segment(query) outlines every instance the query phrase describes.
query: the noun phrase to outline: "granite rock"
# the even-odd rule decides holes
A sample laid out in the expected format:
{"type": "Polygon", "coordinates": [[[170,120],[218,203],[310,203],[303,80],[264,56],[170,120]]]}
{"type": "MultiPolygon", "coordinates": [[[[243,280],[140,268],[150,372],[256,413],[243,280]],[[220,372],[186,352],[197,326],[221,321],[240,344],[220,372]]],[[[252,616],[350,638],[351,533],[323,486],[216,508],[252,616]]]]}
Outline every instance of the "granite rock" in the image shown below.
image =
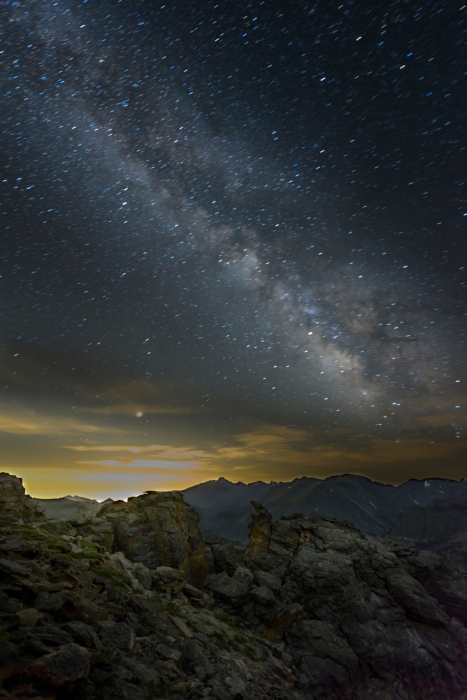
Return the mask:
{"type": "MultiPolygon", "coordinates": [[[[109,537],[109,530],[98,523],[99,527],[93,535],[98,538],[100,531],[104,530],[104,542],[109,551],[121,551],[129,561],[142,563],[147,569],[155,569],[161,566],[166,566],[178,569],[183,572],[186,578],[196,584],[203,581],[206,573],[205,562],[205,545],[199,529],[199,518],[196,512],[184,502],[182,495],[176,492],[149,492],[137,497],[129,498],[127,502],[119,501],[104,506],[99,513],[99,520],[107,522],[112,528],[112,533],[109,537]]],[[[92,522],[86,528],[92,531],[92,522]]]]}
{"type": "Polygon", "coordinates": [[[30,496],[26,495],[21,479],[7,473],[0,473],[0,510],[4,518],[10,518],[14,520],[33,520],[39,517],[43,516],[44,510],[38,505],[34,501],[30,496]]]}

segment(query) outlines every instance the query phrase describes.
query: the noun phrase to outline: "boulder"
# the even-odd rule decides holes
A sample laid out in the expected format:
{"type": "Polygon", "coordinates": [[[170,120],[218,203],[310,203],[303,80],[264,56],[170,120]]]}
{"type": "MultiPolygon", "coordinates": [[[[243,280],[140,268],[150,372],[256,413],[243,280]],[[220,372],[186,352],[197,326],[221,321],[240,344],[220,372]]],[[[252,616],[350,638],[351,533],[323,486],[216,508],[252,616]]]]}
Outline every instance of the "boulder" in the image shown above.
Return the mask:
{"type": "Polygon", "coordinates": [[[64,630],[70,634],[76,643],[82,646],[93,649],[102,650],[103,646],[95,630],[92,626],[81,621],[72,621],[64,625],[64,630]]]}
{"type": "Polygon", "coordinates": [[[275,604],[276,599],[272,590],[266,586],[262,585],[262,586],[257,587],[252,590],[252,598],[257,602],[261,604],[270,606],[275,604]]]}
{"type": "Polygon", "coordinates": [[[226,573],[216,574],[210,574],[207,578],[204,585],[225,600],[234,605],[240,604],[248,593],[250,585],[254,577],[250,570],[243,567],[238,567],[231,578],[226,573]]]}
{"type": "Polygon", "coordinates": [[[272,590],[276,592],[280,590],[282,583],[280,579],[276,576],[270,573],[260,570],[256,570],[254,574],[255,580],[259,586],[265,586],[272,590]]]}
{"type": "Polygon", "coordinates": [[[239,542],[232,541],[217,535],[210,535],[205,540],[206,544],[212,553],[215,573],[225,572],[229,575],[233,575],[238,566],[244,565],[244,558],[246,546],[239,542]]]}
{"type": "Polygon", "coordinates": [[[181,591],[187,583],[183,571],[167,566],[160,566],[155,569],[153,581],[155,587],[169,595],[173,595],[181,591]]]}
{"type": "Polygon", "coordinates": [[[172,661],[176,662],[180,660],[182,654],[179,650],[171,648],[166,644],[159,644],[156,648],[157,653],[165,660],[172,661]]]}
{"type": "Polygon", "coordinates": [[[81,681],[87,678],[90,670],[90,655],[88,650],[76,644],[72,643],[62,647],[56,652],[41,657],[30,664],[26,670],[26,675],[54,688],[62,688],[73,687],[77,681],[81,681]]]}
{"type": "Polygon", "coordinates": [[[205,561],[205,546],[199,528],[199,518],[196,512],[184,502],[182,495],[176,492],[149,492],[137,497],[129,498],[127,503],[120,501],[103,506],[99,514],[99,520],[104,520],[112,526],[113,533],[111,538],[107,538],[107,543],[114,552],[121,551],[125,557],[133,562],[139,562],[149,569],[156,569],[162,565],[181,570],[187,579],[196,584],[202,583],[206,574],[205,561]]]}
{"type": "Polygon", "coordinates": [[[16,616],[18,619],[20,625],[26,627],[34,627],[36,624],[44,619],[44,614],[34,608],[27,608],[17,612],[16,616]]]}

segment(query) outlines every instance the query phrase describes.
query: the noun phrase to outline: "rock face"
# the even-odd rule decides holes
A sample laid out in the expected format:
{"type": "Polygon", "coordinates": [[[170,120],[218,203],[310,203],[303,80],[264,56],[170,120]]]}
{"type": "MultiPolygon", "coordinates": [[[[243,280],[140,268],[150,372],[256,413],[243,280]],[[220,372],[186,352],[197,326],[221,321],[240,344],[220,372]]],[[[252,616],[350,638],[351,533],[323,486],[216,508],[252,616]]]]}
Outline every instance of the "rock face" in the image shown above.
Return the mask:
{"type": "Polygon", "coordinates": [[[274,521],[263,505],[255,502],[248,546],[211,536],[205,545],[200,538],[196,515],[178,494],[148,494],[125,503],[109,504],[92,522],[82,525],[38,519],[27,522],[11,516],[11,510],[0,510],[0,696],[12,700],[178,700],[211,697],[217,700],[467,700],[467,578],[446,564],[437,553],[418,551],[414,544],[368,538],[351,525],[311,514],[293,514],[274,521]]]}
{"type": "Polygon", "coordinates": [[[387,541],[369,540],[351,526],[311,515],[290,515],[275,522],[261,504],[255,504],[255,513],[250,527],[251,535],[244,562],[254,574],[258,587],[252,586],[249,594],[234,585],[240,567],[228,583],[228,576],[208,577],[207,584],[221,601],[227,599],[240,615],[259,628],[265,636],[285,640],[286,651],[299,671],[298,684],[310,697],[343,698],[410,698],[461,697],[467,681],[467,667],[462,660],[467,650],[467,631],[462,623],[466,623],[467,582],[459,572],[448,568],[440,557],[387,541]]]}
{"type": "Polygon", "coordinates": [[[242,543],[230,540],[226,538],[216,535],[206,537],[205,542],[208,548],[207,557],[213,573],[227,572],[231,576],[244,561],[245,547],[242,543]]]}
{"type": "Polygon", "coordinates": [[[121,551],[131,561],[140,562],[150,569],[166,566],[181,570],[190,581],[200,584],[206,576],[205,547],[199,527],[199,517],[196,512],[184,502],[182,495],[176,492],[149,492],[143,495],[128,499],[128,502],[119,501],[104,506],[99,513],[97,528],[93,527],[93,521],[86,527],[86,532],[94,532],[94,539],[101,542],[109,551],[121,551]]]}
{"type": "Polygon", "coordinates": [[[34,503],[33,499],[25,494],[25,490],[22,483],[22,479],[6,473],[0,473],[0,511],[6,517],[10,517],[14,519],[34,519],[43,513],[43,509],[38,505],[34,503]]]}

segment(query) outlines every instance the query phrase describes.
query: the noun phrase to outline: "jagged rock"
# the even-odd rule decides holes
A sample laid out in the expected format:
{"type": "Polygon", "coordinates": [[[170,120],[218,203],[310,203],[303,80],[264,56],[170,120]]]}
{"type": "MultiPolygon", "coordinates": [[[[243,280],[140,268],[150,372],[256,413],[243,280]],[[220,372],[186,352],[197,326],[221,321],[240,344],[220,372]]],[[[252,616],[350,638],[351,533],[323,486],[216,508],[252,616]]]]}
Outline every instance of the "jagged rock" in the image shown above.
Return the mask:
{"type": "Polygon", "coordinates": [[[153,582],[153,576],[150,570],[141,563],[138,562],[134,564],[132,571],[133,576],[140,586],[146,590],[151,590],[153,582]]]}
{"type": "MultiPolygon", "coordinates": [[[[334,692],[341,698],[369,698],[375,687],[380,689],[378,697],[399,698],[388,682],[388,668],[393,679],[398,678],[408,697],[459,697],[460,688],[467,680],[467,669],[454,663],[467,649],[464,629],[457,620],[454,626],[436,596],[436,590],[430,591],[408,571],[408,557],[398,558],[396,547],[377,540],[369,541],[352,526],[311,515],[294,515],[285,517],[273,523],[262,505],[255,504],[255,512],[250,528],[251,536],[247,551],[247,562],[256,575],[260,569],[285,581],[278,594],[283,605],[302,604],[306,619],[284,630],[295,664],[301,669],[300,684],[313,698],[323,684],[330,698],[334,692]],[[437,660],[445,657],[448,650],[450,672],[437,660]],[[338,657],[343,654],[346,662],[338,657]]],[[[278,628],[271,614],[262,620],[271,631],[278,628]]],[[[459,583],[457,606],[465,594],[465,588],[459,583]]],[[[444,588],[440,582],[437,588],[438,595],[444,588]]]]}
{"type": "Polygon", "coordinates": [[[15,476],[5,473],[0,473],[0,513],[3,518],[10,518],[14,520],[33,520],[43,515],[43,510],[40,506],[36,505],[31,497],[26,495],[21,479],[15,476]]]}
{"type": "Polygon", "coordinates": [[[252,590],[252,598],[257,602],[264,605],[274,605],[276,602],[276,598],[272,590],[266,586],[262,585],[262,586],[257,587],[252,590]]]}
{"type": "Polygon", "coordinates": [[[329,681],[337,686],[349,683],[351,678],[358,670],[359,663],[358,658],[347,642],[331,624],[317,620],[304,620],[294,624],[286,633],[286,637],[293,660],[299,664],[303,670],[301,676],[300,685],[304,688],[323,685],[329,686],[329,681]]]}
{"type": "Polygon", "coordinates": [[[108,552],[112,551],[114,544],[114,527],[112,522],[103,517],[95,516],[86,523],[78,528],[80,534],[101,545],[108,552]]]}
{"type": "Polygon", "coordinates": [[[9,559],[1,558],[0,561],[0,572],[15,577],[24,577],[28,578],[32,575],[29,570],[25,564],[16,562],[9,559]]]}
{"type": "Polygon", "coordinates": [[[265,586],[272,590],[276,592],[280,590],[282,583],[280,579],[276,576],[270,573],[260,570],[256,570],[254,573],[255,580],[259,586],[265,586]]]}
{"type": "Polygon", "coordinates": [[[129,575],[133,587],[137,588],[139,587],[148,590],[152,589],[153,575],[149,569],[139,562],[135,563],[128,560],[122,552],[115,552],[108,557],[112,563],[123,572],[129,575]]]}
{"type": "Polygon", "coordinates": [[[125,572],[133,568],[133,564],[124,556],[123,552],[117,551],[109,556],[109,559],[113,565],[125,572]]]}
{"type": "Polygon", "coordinates": [[[183,571],[167,566],[158,566],[154,573],[154,583],[158,589],[172,596],[182,590],[187,583],[183,571]]]}
{"type": "Polygon", "coordinates": [[[36,608],[41,612],[56,612],[61,608],[63,603],[62,599],[59,595],[55,593],[51,593],[47,591],[41,591],[37,597],[35,603],[36,608]]]}
{"type": "Polygon", "coordinates": [[[271,515],[262,504],[252,501],[252,505],[254,509],[254,513],[251,521],[249,527],[250,534],[247,548],[246,557],[253,569],[251,570],[267,568],[262,566],[260,561],[256,562],[256,557],[262,558],[268,550],[269,542],[271,534],[271,529],[272,519],[271,515]]]}
{"type": "Polygon", "coordinates": [[[190,584],[186,583],[183,587],[183,592],[190,598],[198,599],[202,599],[203,597],[203,592],[190,584]]]}
{"type": "Polygon", "coordinates": [[[99,637],[104,647],[114,649],[125,650],[129,650],[131,646],[132,634],[131,628],[125,623],[119,623],[114,620],[106,620],[99,623],[98,631],[99,637]]]}
{"type": "Polygon", "coordinates": [[[74,641],[82,646],[89,648],[93,648],[102,651],[103,646],[96,632],[92,626],[80,621],[72,621],[63,626],[64,631],[70,633],[74,641]]]}
{"type": "Polygon", "coordinates": [[[152,686],[157,686],[160,681],[160,674],[156,671],[148,666],[130,658],[123,659],[123,663],[130,672],[132,678],[142,683],[152,686]]]}
{"type": "Polygon", "coordinates": [[[61,688],[72,687],[76,682],[87,678],[90,670],[90,656],[88,651],[84,648],[75,644],[67,644],[59,649],[58,651],[41,657],[29,665],[26,671],[26,675],[54,688],[61,688]]]}
{"type": "MultiPolygon", "coordinates": [[[[140,562],[151,570],[161,566],[167,566],[182,570],[186,578],[196,583],[203,582],[206,573],[204,560],[205,546],[199,528],[199,518],[196,512],[183,501],[182,495],[178,493],[149,492],[141,496],[128,499],[127,503],[120,501],[106,505],[100,510],[99,519],[108,521],[113,527],[112,542],[106,537],[110,550],[122,552],[129,559],[134,562],[140,562]]],[[[98,531],[102,531],[101,524],[98,531]]]]}
{"type": "Polygon", "coordinates": [[[450,619],[440,607],[437,601],[429,595],[420,583],[400,567],[395,569],[390,572],[386,579],[387,583],[387,587],[394,599],[410,616],[427,623],[448,625],[450,619]]]}
{"type": "Polygon", "coordinates": [[[425,590],[441,604],[449,615],[457,618],[467,625],[467,578],[458,571],[448,566],[440,555],[430,552],[420,552],[412,546],[403,547],[388,541],[387,545],[394,549],[402,566],[412,576],[421,583],[425,590]]]}
{"type": "Polygon", "coordinates": [[[48,652],[52,648],[68,644],[72,642],[73,640],[70,634],[64,630],[50,625],[45,625],[43,626],[37,626],[33,628],[25,628],[19,631],[23,633],[23,638],[28,647],[32,649],[44,650],[42,653],[48,652]]]}
{"type": "Polygon", "coordinates": [[[180,617],[176,616],[172,616],[171,618],[174,623],[186,638],[191,638],[193,637],[193,633],[189,628],[187,625],[180,617]]]}
{"type": "Polygon", "coordinates": [[[244,565],[245,546],[241,543],[232,541],[217,535],[210,535],[205,540],[206,544],[210,549],[212,553],[214,566],[214,573],[219,573],[224,572],[231,576],[239,566],[244,565]]]}
{"type": "Polygon", "coordinates": [[[253,579],[253,575],[251,571],[243,567],[238,567],[231,578],[226,573],[216,574],[211,574],[206,578],[205,585],[210,589],[232,604],[237,605],[244,599],[248,592],[253,579]]]}

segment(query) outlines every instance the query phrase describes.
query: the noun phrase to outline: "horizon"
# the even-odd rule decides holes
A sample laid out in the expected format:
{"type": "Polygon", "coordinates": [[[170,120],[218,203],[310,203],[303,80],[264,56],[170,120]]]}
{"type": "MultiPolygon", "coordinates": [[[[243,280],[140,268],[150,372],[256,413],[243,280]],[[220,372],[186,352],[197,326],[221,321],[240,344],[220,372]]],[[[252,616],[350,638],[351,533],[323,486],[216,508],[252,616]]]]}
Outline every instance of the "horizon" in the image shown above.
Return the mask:
{"type": "MultiPolygon", "coordinates": [[[[447,479],[443,477],[435,476],[429,476],[417,478],[411,478],[397,483],[385,482],[370,478],[364,475],[360,474],[345,472],[345,473],[329,475],[322,478],[302,475],[290,480],[276,481],[271,481],[267,482],[259,480],[249,482],[229,480],[222,476],[204,481],[198,482],[182,489],[146,489],[136,493],[131,492],[126,495],[122,492],[114,498],[108,495],[103,498],[68,493],[55,496],[49,496],[47,495],[39,496],[29,490],[27,485],[23,479],[23,484],[26,494],[37,500],[59,500],[65,498],[72,499],[83,498],[95,501],[101,504],[107,500],[117,500],[128,501],[128,499],[140,496],[152,491],[169,493],[176,492],[183,494],[187,490],[213,482],[226,481],[230,484],[235,486],[240,485],[245,486],[249,486],[260,483],[270,486],[292,483],[304,479],[313,479],[321,481],[340,478],[348,476],[366,479],[372,483],[376,483],[385,486],[391,486],[396,488],[411,481],[423,482],[438,481],[449,481],[455,483],[459,483],[466,480],[464,478],[458,479],[447,479]]],[[[18,474],[12,474],[21,478],[18,474]]]]}

